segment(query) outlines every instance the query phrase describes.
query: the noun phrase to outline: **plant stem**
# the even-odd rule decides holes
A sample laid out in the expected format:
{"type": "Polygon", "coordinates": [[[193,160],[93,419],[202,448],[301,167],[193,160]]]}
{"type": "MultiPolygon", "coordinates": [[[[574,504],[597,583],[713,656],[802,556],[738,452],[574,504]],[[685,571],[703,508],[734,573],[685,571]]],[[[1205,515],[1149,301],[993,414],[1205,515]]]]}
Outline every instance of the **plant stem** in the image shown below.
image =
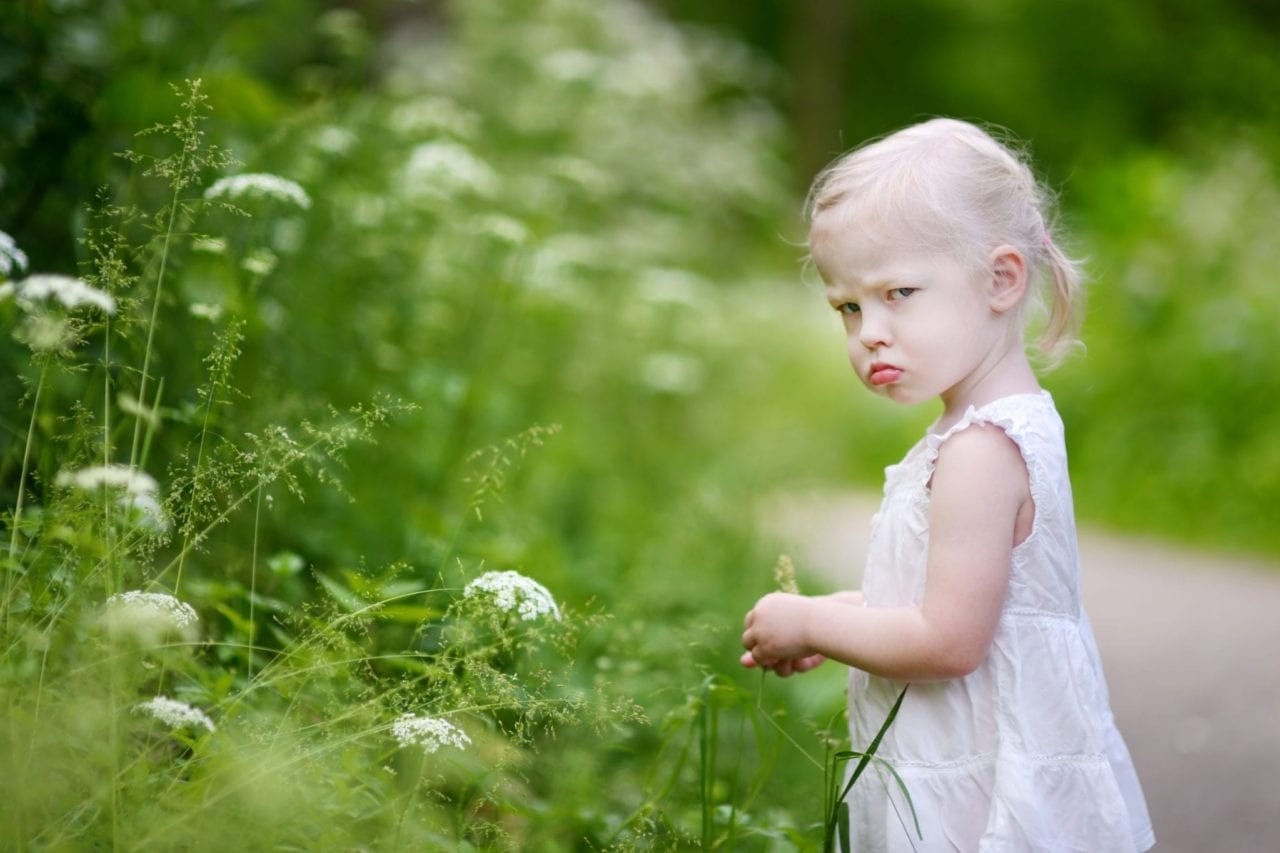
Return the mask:
{"type": "Polygon", "coordinates": [[[136,470],[138,463],[138,453],[142,427],[142,410],[146,403],[145,397],[155,334],[168,255],[179,206],[179,197],[187,164],[188,157],[184,146],[184,153],[178,170],[177,177],[173,182],[174,190],[169,206],[167,226],[163,237],[159,267],[157,275],[151,315],[149,324],[138,395],[138,412],[135,416],[135,421],[130,458],[130,469],[136,470]]]}
{"type": "Polygon", "coordinates": [[[253,673],[253,657],[255,646],[255,611],[256,579],[261,510],[262,504],[263,484],[260,476],[257,492],[253,533],[251,560],[251,584],[249,596],[248,635],[248,644],[246,678],[251,682],[253,673]]]}
{"type": "Polygon", "coordinates": [[[40,399],[47,372],[47,361],[42,363],[41,370],[32,404],[32,413],[26,438],[21,471],[14,513],[11,524],[11,534],[8,552],[8,564],[5,568],[5,590],[2,615],[0,615],[0,630],[7,631],[10,600],[14,587],[14,576],[17,570],[16,560],[18,532],[20,525],[25,496],[25,485],[28,474],[35,428],[38,416],[40,399]]]}

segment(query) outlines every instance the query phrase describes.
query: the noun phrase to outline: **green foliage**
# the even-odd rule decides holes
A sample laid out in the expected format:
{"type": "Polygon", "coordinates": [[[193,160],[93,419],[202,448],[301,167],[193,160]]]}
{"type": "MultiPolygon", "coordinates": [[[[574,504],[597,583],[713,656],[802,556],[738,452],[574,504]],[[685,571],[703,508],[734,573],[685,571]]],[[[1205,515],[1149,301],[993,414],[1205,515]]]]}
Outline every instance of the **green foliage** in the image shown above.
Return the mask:
{"type": "MultiPolygon", "coordinates": [[[[773,114],[751,92],[752,60],[721,40],[681,34],[627,3],[466,4],[451,8],[444,40],[433,17],[404,22],[379,58],[386,74],[376,88],[301,98],[263,73],[271,133],[242,136],[241,88],[224,118],[225,76],[191,80],[165,99],[177,116],[148,115],[124,158],[95,157],[101,190],[77,220],[81,277],[119,306],[111,317],[51,307],[57,342],[33,354],[34,331],[5,341],[0,363],[29,390],[0,447],[0,469],[10,493],[0,688],[6,712],[3,835],[8,846],[214,847],[249,838],[255,846],[530,849],[730,845],[750,835],[804,837],[807,768],[770,773],[781,741],[804,727],[737,685],[734,625],[757,585],[725,582],[769,564],[742,508],[754,504],[768,466],[752,466],[754,396],[773,373],[765,350],[743,359],[741,335],[787,335],[774,318],[790,298],[740,279],[772,263],[773,227],[784,208],[773,114]],[[525,622],[497,597],[467,593],[487,571],[539,578],[560,613],[525,622]],[[708,761],[684,760],[695,740],[708,761]],[[190,605],[200,620],[171,624],[190,605]]],[[[74,267],[58,238],[15,228],[34,269],[74,267]]],[[[114,5],[45,22],[111,31],[129,11],[114,5]]],[[[36,316],[35,306],[6,298],[0,307],[16,325],[36,316]]],[[[117,135],[112,119],[75,144],[104,146],[117,135]]]]}
{"type": "MultiPolygon", "coordinates": [[[[877,479],[929,418],[866,399],[845,366],[839,330],[812,286],[791,285],[795,201],[785,190],[776,73],[725,37],[673,28],[631,2],[465,0],[442,8],[375,2],[335,8],[299,1],[265,4],[41,3],[2,33],[23,60],[0,67],[0,82],[21,93],[0,137],[0,226],[16,243],[0,243],[0,396],[0,489],[5,507],[0,669],[2,846],[220,849],[228,846],[453,849],[817,848],[825,767],[812,744],[845,756],[810,719],[831,719],[842,702],[842,672],[831,666],[786,684],[737,671],[739,614],[767,587],[775,545],[757,530],[759,508],[777,488],[877,479]],[[26,274],[75,271],[116,310],[22,296],[26,274]],[[518,583],[535,577],[558,611],[524,619],[492,584],[518,583]],[[177,26],[199,4],[204,27],[177,26]]],[[[1159,525],[1185,532],[1200,489],[1225,494],[1223,474],[1249,482],[1201,519],[1251,546],[1272,542],[1248,501],[1276,502],[1275,453],[1266,446],[1277,355],[1264,323],[1277,306],[1261,275],[1276,261],[1264,228],[1278,208],[1263,142],[1193,163],[1137,154],[1077,181],[1071,210],[1098,273],[1088,355],[1049,380],[1069,421],[1081,504],[1122,520],[1141,487],[1159,525]]]]}
{"type": "Polygon", "coordinates": [[[1280,259],[1273,232],[1280,215],[1280,177],[1256,144],[1242,140],[1181,159],[1155,153],[1126,158],[1080,182],[1080,225],[1095,274],[1085,335],[1088,352],[1062,372],[1060,393],[1072,443],[1074,479],[1082,511],[1100,521],[1237,549],[1280,553],[1280,540],[1267,510],[1280,504],[1280,460],[1273,440],[1280,423],[1274,402],[1280,394],[1280,352],[1272,322],[1280,313],[1280,295],[1272,281],[1280,259]]]}

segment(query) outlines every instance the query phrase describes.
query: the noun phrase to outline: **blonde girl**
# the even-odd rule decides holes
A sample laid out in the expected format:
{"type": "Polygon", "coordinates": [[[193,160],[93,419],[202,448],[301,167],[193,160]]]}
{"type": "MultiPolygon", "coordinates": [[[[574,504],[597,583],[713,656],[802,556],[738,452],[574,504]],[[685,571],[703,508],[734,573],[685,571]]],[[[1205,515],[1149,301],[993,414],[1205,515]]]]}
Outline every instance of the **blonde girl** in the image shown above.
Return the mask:
{"type": "Polygon", "coordinates": [[[1114,721],[1092,631],[1081,604],[1079,562],[1062,424],[1050,395],[1041,389],[1023,340],[1030,319],[1043,307],[1039,347],[1053,359],[1072,343],[1079,273],[1053,240],[1047,199],[1023,157],[985,131],[967,122],[938,118],[903,130],[845,155],[818,177],[809,197],[809,247],[831,306],[843,318],[850,364],[869,390],[904,404],[940,399],[942,415],[899,464],[887,468],[883,504],[875,518],[862,590],[813,597],[776,593],[761,598],[745,618],[743,663],[790,676],[832,659],[850,666],[849,715],[854,748],[864,748],[906,683],[912,685],[878,752],[905,780],[924,840],[915,839],[908,808],[895,784],[866,775],[848,796],[856,851],[1133,851],[1151,848],[1154,838],[1140,785],[1114,721]]]}

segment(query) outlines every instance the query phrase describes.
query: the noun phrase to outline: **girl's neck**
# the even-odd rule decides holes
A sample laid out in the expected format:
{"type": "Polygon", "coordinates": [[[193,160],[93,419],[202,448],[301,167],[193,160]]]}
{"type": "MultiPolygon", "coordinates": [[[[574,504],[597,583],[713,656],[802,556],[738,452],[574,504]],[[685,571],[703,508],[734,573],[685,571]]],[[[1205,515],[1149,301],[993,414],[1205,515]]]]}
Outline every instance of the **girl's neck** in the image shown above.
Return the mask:
{"type": "Polygon", "coordinates": [[[1042,390],[1025,352],[1020,343],[1007,351],[983,372],[941,396],[945,409],[934,427],[935,431],[944,432],[963,418],[969,407],[982,407],[996,400],[1013,395],[1038,393],[1042,390]]]}

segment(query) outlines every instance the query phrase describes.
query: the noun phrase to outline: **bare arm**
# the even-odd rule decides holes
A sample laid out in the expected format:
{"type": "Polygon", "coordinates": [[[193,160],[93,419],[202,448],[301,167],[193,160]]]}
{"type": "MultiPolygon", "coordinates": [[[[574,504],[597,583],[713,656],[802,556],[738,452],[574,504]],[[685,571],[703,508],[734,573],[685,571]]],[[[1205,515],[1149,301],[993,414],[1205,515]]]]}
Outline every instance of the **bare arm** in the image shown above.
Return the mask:
{"type": "Polygon", "coordinates": [[[960,677],[974,670],[987,655],[1005,597],[1012,549],[1029,528],[1032,506],[1026,469],[1016,445],[998,428],[974,426],[955,435],[942,446],[933,476],[930,512],[930,543],[924,599],[920,607],[884,608],[852,608],[846,603],[826,597],[813,598],[777,593],[762,598],[746,618],[743,643],[757,662],[763,663],[821,655],[884,677],[921,681],[960,677]]]}

